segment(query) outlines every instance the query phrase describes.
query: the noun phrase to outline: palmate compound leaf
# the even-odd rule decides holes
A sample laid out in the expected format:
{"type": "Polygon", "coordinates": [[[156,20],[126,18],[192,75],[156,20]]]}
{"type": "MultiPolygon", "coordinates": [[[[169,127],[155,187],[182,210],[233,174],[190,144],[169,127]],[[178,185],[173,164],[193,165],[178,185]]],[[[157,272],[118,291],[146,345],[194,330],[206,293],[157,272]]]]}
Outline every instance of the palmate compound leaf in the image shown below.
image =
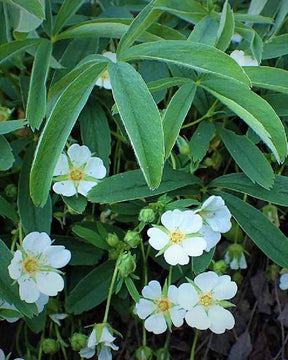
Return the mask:
{"type": "Polygon", "coordinates": [[[287,154],[287,141],[285,131],[281,121],[271,106],[262,98],[238,82],[229,79],[225,79],[212,75],[205,75],[201,81],[200,86],[209,92],[247,123],[270,149],[278,162],[283,162],[287,154]]]}
{"type": "Polygon", "coordinates": [[[94,86],[97,79],[107,65],[108,59],[104,57],[96,56],[94,60],[91,56],[88,61],[81,64],[83,70],[78,72],[77,76],[73,77],[67,87],[59,91],[59,98],[56,100],[39,140],[36,150],[34,160],[32,166],[30,178],[30,191],[33,202],[37,206],[44,206],[47,200],[55,167],[72,129],[94,86]]]}
{"type": "Polygon", "coordinates": [[[148,88],[141,76],[129,63],[118,62],[120,63],[109,63],[108,70],[112,88],[113,96],[123,123],[132,145],[139,164],[148,185],[152,189],[158,188],[161,180],[164,162],[164,138],[161,118],[158,109],[148,88]]]}

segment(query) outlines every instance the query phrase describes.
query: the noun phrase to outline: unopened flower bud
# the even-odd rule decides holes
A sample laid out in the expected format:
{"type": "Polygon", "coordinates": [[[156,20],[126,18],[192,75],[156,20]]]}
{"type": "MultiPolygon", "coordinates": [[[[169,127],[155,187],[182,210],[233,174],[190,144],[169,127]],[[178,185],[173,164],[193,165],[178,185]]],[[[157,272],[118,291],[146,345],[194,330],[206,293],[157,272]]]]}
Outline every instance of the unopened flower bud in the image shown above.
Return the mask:
{"type": "Polygon", "coordinates": [[[12,111],[11,109],[10,111],[10,109],[6,107],[1,107],[0,105],[0,122],[5,121],[8,119],[12,111]]]}
{"type": "Polygon", "coordinates": [[[145,208],[141,210],[139,214],[139,221],[141,221],[146,224],[151,223],[154,221],[155,217],[155,213],[153,209],[147,208],[145,208]]]}
{"type": "Polygon", "coordinates": [[[139,244],[141,242],[141,238],[139,233],[135,231],[130,230],[125,234],[124,241],[124,242],[130,246],[132,248],[136,248],[139,244]]]}
{"type": "Polygon", "coordinates": [[[42,341],[42,349],[45,354],[49,354],[52,355],[58,352],[60,347],[58,342],[55,340],[51,338],[47,338],[42,341]]]}
{"type": "Polygon", "coordinates": [[[118,270],[119,274],[122,279],[126,278],[135,271],[136,267],[136,255],[134,255],[132,256],[130,252],[126,252],[128,253],[123,253],[120,257],[118,263],[118,270]]]}
{"type": "Polygon", "coordinates": [[[276,206],[272,205],[267,205],[263,207],[262,211],[265,216],[273,223],[278,227],[280,226],[280,224],[278,214],[278,210],[276,206]]]}
{"type": "Polygon", "coordinates": [[[231,269],[235,270],[242,269],[246,269],[247,265],[246,260],[244,254],[244,249],[241,245],[237,244],[234,244],[229,246],[226,252],[225,257],[225,262],[229,265],[231,269]]]}
{"type": "Polygon", "coordinates": [[[136,351],[135,355],[137,360],[151,360],[153,356],[153,352],[152,349],[146,346],[140,346],[136,351]]]}
{"type": "Polygon", "coordinates": [[[110,247],[116,247],[119,242],[119,240],[118,236],[114,233],[109,233],[106,239],[106,241],[110,247]]]}
{"type": "Polygon", "coordinates": [[[80,351],[81,349],[86,347],[87,341],[87,336],[83,334],[79,333],[74,333],[71,338],[70,340],[71,346],[74,351],[80,351]]]}
{"type": "Polygon", "coordinates": [[[233,274],[232,279],[235,283],[236,282],[237,285],[240,286],[243,280],[243,275],[238,271],[237,271],[233,274]]]}
{"type": "Polygon", "coordinates": [[[188,155],[190,154],[190,150],[188,142],[182,137],[180,136],[178,136],[177,141],[178,149],[179,147],[179,152],[183,155],[188,155]]]}
{"type": "Polygon", "coordinates": [[[171,357],[167,349],[163,348],[161,348],[157,350],[156,355],[156,359],[159,360],[170,360],[171,358],[171,357]]]}
{"type": "Polygon", "coordinates": [[[217,273],[218,276],[219,274],[219,276],[224,274],[225,273],[227,269],[227,265],[225,261],[224,260],[220,260],[216,262],[213,265],[213,271],[217,273]]]}
{"type": "Polygon", "coordinates": [[[267,271],[267,280],[271,282],[273,282],[278,279],[279,271],[279,266],[275,264],[272,264],[268,266],[267,271]]]}
{"type": "Polygon", "coordinates": [[[16,198],[17,196],[17,188],[14,184],[10,184],[5,187],[5,195],[10,198],[16,198]]]}

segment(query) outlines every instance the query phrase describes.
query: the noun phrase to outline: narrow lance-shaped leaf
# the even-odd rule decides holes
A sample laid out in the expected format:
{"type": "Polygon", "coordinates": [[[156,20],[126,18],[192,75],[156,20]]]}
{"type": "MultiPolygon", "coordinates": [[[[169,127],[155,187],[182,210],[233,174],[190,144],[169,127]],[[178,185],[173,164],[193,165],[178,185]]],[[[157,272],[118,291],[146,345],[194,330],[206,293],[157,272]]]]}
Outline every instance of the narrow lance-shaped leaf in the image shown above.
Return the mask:
{"type": "Polygon", "coordinates": [[[22,128],[27,124],[27,121],[25,120],[8,120],[10,121],[6,121],[0,122],[0,135],[6,134],[12,132],[13,132],[22,128]]]}
{"type": "Polygon", "coordinates": [[[270,189],[273,185],[275,176],[272,168],[270,164],[264,155],[259,149],[249,138],[244,135],[237,135],[232,131],[222,128],[219,123],[216,127],[218,132],[228,151],[235,161],[252,182],[257,183],[267,189],[270,189]]]}
{"type": "Polygon", "coordinates": [[[39,39],[26,39],[22,41],[15,41],[1,45],[0,46],[0,63],[5,60],[21,51],[23,51],[33,46],[34,46],[38,45],[41,40],[39,39]]]}
{"type": "Polygon", "coordinates": [[[214,133],[215,128],[213,124],[210,122],[206,121],[202,121],[197,128],[193,134],[189,143],[189,147],[191,156],[193,161],[195,162],[200,161],[203,159],[207,152],[209,148],[210,142],[214,133]]]}
{"type": "Polygon", "coordinates": [[[10,202],[9,202],[1,196],[0,197],[0,216],[6,218],[6,217],[13,221],[16,225],[18,221],[18,216],[16,211],[15,209],[10,202]]]}
{"type": "Polygon", "coordinates": [[[283,56],[288,54],[288,35],[287,33],[282,35],[273,37],[265,43],[264,42],[263,53],[263,59],[269,59],[278,57],[283,56]]]}
{"type": "Polygon", "coordinates": [[[242,85],[231,80],[226,80],[210,75],[209,76],[205,76],[201,82],[201,86],[217,98],[247,123],[270,149],[273,153],[278,162],[283,162],[287,154],[287,142],[284,128],[282,122],[269,104],[262,98],[242,85]]]}
{"type": "Polygon", "coordinates": [[[26,111],[26,117],[32,129],[39,128],[45,115],[46,111],[46,81],[49,69],[50,60],[52,52],[52,43],[49,41],[43,40],[38,46],[35,56],[31,75],[26,111]]]}
{"type": "Polygon", "coordinates": [[[158,187],[161,181],[164,159],[164,149],[163,130],[160,115],[157,106],[154,101],[153,98],[140,74],[129,64],[120,62],[116,64],[112,63],[108,64],[108,70],[112,87],[113,96],[122,120],[134,150],[141,169],[149,187],[153,189],[158,187]]]}
{"type": "Polygon", "coordinates": [[[234,33],[234,30],[235,26],[233,12],[230,5],[229,6],[228,0],[226,0],[223,7],[222,14],[221,12],[220,24],[217,35],[218,38],[216,46],[219,50],[225,51],[228,47],[230,43],[232,37],[234,33]]]}
{"type": "Polygon", "coordinates": [[[235,196],[221,192],[215,192],[215,194],[220,195],[224,200],[233,216],[240,226],[257,246],[273,261],[284,268],[288,268],[288,240],[280,230],[264,215],[258,210],[235,196]]]}
{"type": "Polygon", "coordinates": [[[51,112],[38,143],[31,171],[30,182],[30,191],[33,202],[37,206],[44,206],[47,200],[55,167],[71,131],[94,86],[96,81],[100,74],[105,68],[108,60],[104,58],[101,60],[98,59],[93,62],[89,62],[90,66],[77,76],[62,93],[51,112]]]}
{"type": "Polygon", "coordinates": [[[146,59],[162,61],[190,68],[200,72],[208,73],[212,73],[228,79],[233,79],[248,86],[250,84],[250,80],[239,65],[231,58],[220,50],[208,45],[189,41],[183,41],[168,40],[164,41],[159,41],[151,43],[146,43],[134,46],[121,53],[120,59],[124,61],[139,59],[146,59]]]}
{"type": "Polygon", "coordinates": [[[165,159],[169,156],[179,134],[182,125],[185,119],[192,104],[195,95],[196,87],[194,83],[184,85],[177,91],[171,100],[164,114],[163,119],[164,140],[165,146],[165,159]]]}
{"type": "Polygon", "coordinates": [[[38,0],[12,0],[13,2],[14,3],[23,8],[40,19],[46,18],[45,17],[45,15],[44,10],[40,1],[38,0]]]}
{"type": "Polygon", "coordinates": [[[0,171],[3,171],[7,170],[11,168],[15,160],[14,156],[13,155],[11,147],[9,143],[4,136],[0,135],[0,171]]]}
{"type": "Polygon", "coordinates": [[[53,29],[53,33],[54,35],[58,33],[71,17],[73,16],[84,1],[85,0],[64,0],[58,13],[55,20],[55,24],[53,29]]]}
{"type": "Polygon", "coordinates": [[[219,25],[214,17],[207,15],[209,16],[205,16],[202,20],[197,23],[188,38],[189,41],[198,42],[209,45],[214,46],[216,41],[217,35],[217,33],[219,25]]]}

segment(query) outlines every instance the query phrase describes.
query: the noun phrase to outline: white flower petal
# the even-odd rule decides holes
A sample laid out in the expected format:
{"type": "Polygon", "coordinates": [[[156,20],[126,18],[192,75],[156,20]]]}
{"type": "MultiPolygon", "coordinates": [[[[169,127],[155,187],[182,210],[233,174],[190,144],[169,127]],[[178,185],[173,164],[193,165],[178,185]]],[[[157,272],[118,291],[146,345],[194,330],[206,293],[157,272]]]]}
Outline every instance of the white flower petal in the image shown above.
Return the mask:
{"type": "Polygon", "coordinates": [[[102,88],[103,86],[103,78],[100,76],[97,80],[95,84],[100,87],[102,88]]]}
{"type": "Polygon", "coordinates": [[[84,174],[90,176],[91,176],[97,179],[101,179],[105,177],[106,173],[106,169],[101,159],[97,157],[91,157],[88,161],[86,166],[84,170],[84,174]]]}
{"type": "Polygon", "coordinates": [[[19,278],[21,276],[23,267],[22,262],[23,258],[22,256],[22,252],[19,250],[17,250],[14,254],[14,255],[9,266],[8,267],[9,274],[11,278],[15,280],[19,278]]]}
{"type": "Polygon", "coordinates": [[[54,192],[58,194],[60,194],[64,196],[69,197],[76,195],[77,192],[74,184],[73,181],[69,180],[67,180],[63,181],[54,183],[53,187],[52,187],[54,192]]]}
{"type": "Polygon", "coordinates": [[[91,181],[81,180],[78,187],[78,193],[79,193],[86,197],[88,193],[93,187],[97,185],[97,182],[91,181]]]}
{"type": "Polygon", "coordinates": [[[184,283],[179,286],[178,291],[178,304],[186,310],[189,310],[193,308],[198,301],[199,300],[199,296],[197,292],[193,286],[189,283],[184,283]]]}
{"type": "Polygon", "coordinates": [[[178,304],[178,288],[174,285],[170,285],[168,289],[168,297],[169,301],[170,301],[175,304],[178,304]]]}
{"type": "Polygon", "coordinates": [[[104,79],[103,80],[103,87],[107,90],[111,90],[112,88],[111,82],[109,77],[104,79]]]}
{"type": "Polygon", "coordinates": [[[211,291],[216,285],[217,284],[219,279],[218,275],[214,272],[210,271],[203,273],[196,276],[194,280],[195,283],[202,291],[204,293],[211,291]]]}
{"type": "Polygon", "coordinates": [[[202,219],[200,215],[194,213],[194,211],[189,210],[182,212],[182,220],[179,226],[179,230],[184,233],[186,234],[190,234],[198,232],[201,228],[203,223],[202,219]]]}
{"type": "Polygon", "coordinates": [[[179,210],[176,209],[172,211],[170,210],[165,212],[161,217],[161,221],[164,226],[169,230],[172,231],[179,227],[180,223],[181,224],[183,217],[183,213],[179,210]]]}
{"type": "Polygon", "coordinates": [[[82,349],[81,349],[79,353],[79,354],[82,358],[86,358],[88,359],[92,358],[95,354],[95,348],[92,348],[86,347],[82,349]]]}
{"type": "Polygon", "coordinates": [[[51,240],[48,234],[44,232],[33,232],[31,233],[30,233],[25,237],[23,241],[23,245],[22,245],[25,251],[26,252],[30,255],[34,254],[36,255],[41,253],[45,249],[51,245],[51,240]]]}
{"type": "Polygon", "coordinates": [[[186,313],[185,319],[188,325],[192,327],[194,327],[200,330],[205,330],[209,328],[211,324],[210,320],[208,317],[206,312],[202,306],[198,305],[193,308],[186,313]]]}
{"type": "Polygon", "coordinates": [[[55,168],[53,176],[68,175],[70,171],[68,160],[67,156],[65,154],[61,154],[59,158],[58,162],[55,168]]]}
{"type": "Polygon", "coordinates": [[[281,290],[287,290],[288,288],[288,273],[285,273],[280,276],[280,281],[279,286],[281,290]]]}
{"type": "Polygon", "coordinates": [[[213,305],[208,311],[208,316],[211,322],[211,325],[209,326],[210,330],[217,334],[221,334],[225,332],[226,328],[227,329],[229,330],[233,328],[235,324],[235,320],[232,314],[227,310],[222,307],[217,305],[213,305]]]}
{"type": "Polygon", "coordinates": [[[167,263],[171,265],[175,265],[179,264],[181,265],[185,265],[189,263],[189,257],[186,253],[183,247],[179,245],[175,244],[172,244],[164,253],[164,257],[167,263]]]}
{"type": "Polygon", "coordinates": [[[44,309],[45,305],[47,304],[49,300],[49,296],[48,296],[44,294],[40,293],[40,297],[38,299],[35,304],[36,304],[38,311],[38,313],[41,313],[44,309]]]}
{"type": "Polygon", "coordinates": [[[59,293],[58,292],[63,290],[64,286],[64,281],[62,277],[58,273],[54,272],[43,272],[41,271],[36,274],[36,280],[38,288],[40,292],[49,296],[55,296],[59,293]]]}
{"type": "Polygon", "coordinates": [[[96,336],[96,331],[94,327],[91,333],[88,338],[87,342],[87,346],[90,348],[92,348],[96,346],[98,344],[96,336]]]}
{"type": "Polygon", "coordinates": [[[19,292],[20,298],[28,303],[32,303],[36,302],[39,298],[40,296],[40,292],[34,280],[28,275],[24,275],[18,279],[19,287],[19,292]]]}
{"type": "Polygon", "coordinates": [[[103,346],[101,349],[101,350],[98,356],[98,360],[112,360],[112,356],[110,348],[106,346],[103,346]]]}
{"type": "Polygon", "coordinates": [[[157,307],[157,305],[151,301],[146,299],[140,299],[139,303],[136,304],[135,310],[138,316],[142,319],[144,319],[154,311],[157,307]]]}
{"type": "Polygon", "coordinates": [[[237,258],[235,257],[231,259],[233,260],[229,262],[231,263],[229,265],[232,270],[238,270],[239,268],[239,263],[237,258]]]}
{"type": "Polygon", "coordinates": [[[152,280],[143,288],[142,293],[143,297],[150,299],[161,299],[162,293],[162,291],[161,286],[159,282],[155,280],[152,280]]]}
{"type": "Polygon", "coordinates": [[[147,331],[153,332],[155,334],[160,334],[166,331],[167,329],[167,325],[163,314],[161,313],[156,314],[152,315],[145,320],[144,325],[147,331]]]}
{"type": "Polygon", "coordinates": [[[105,326],[102,331],[100,339],[99,343],[100,342],[104,342],[108,344],[112,343],[112,342],[117,338],[113,336],[106,326],[105,326]]]}
{"type": "Polygon", "coordinates": [[[219,208],[225,205],[225,203],[221,196],[216,196],[212,195],[206,200],[204,202],[201,207],[201,211],[207,211],[207,210],[211,211],[215,211],[219,208]]]}
{"type": "Polygon", "coordinates": [[[116,63],[117,61],[117,54],[109,51],[105,51],[102,55],[105,57],[106,57],[112,61],[112,62],[116,63]]]}
{"type": "Polygon", "coordinates": [[[173,326],[179,327],[183,325],[185,314],[186,316],[186,310],[183,309],[179,306],[175,306],[170,309],[170,314],[172,322],[175,325],[173,326]]]}
{"type": "Polygon", "coordinates": [[[200,237],[192,237],[194,238],[189,238],[185,239],[182,243],[182,245],[185,251],[189,256],[193,256],[196,257],[202,255],[207,246],[207,244],[204,238],[200,237]]]}
{"type": "Polygon", "coordinates": [[[48,258],[46,263],[55,268],[61,268],[67,265],[71,258],[71,252],[68,250],[63,246],[57,245],[53,245],[44,250],[43,255],[44,258],[48,258]]]}
{"type": "Polygon", "coordinates": [[[84,145],[80,146],[79,144],[74,144],[68,149],[67,153],[74,167],[79,168],[77,167],[81,167],[87,163],[91,156],[91,152],[88,147],[84,145]]]}
{"type": "Polygon", "coordinates": [[[212,229],[213,231],[218,232],[224,233],[230,230],[231,226],[232,226],[231,221],[231,214],[229,210],[226,206],[224,206],[214,211],[210,211],[204,214],[204,216],[203,216],[208,224],[212,229]]]}
{"type": "Polygon", "coordinates": [[[210,226],[205,224],[201,229],[200,232],[204,237],[206,241],[207,245],[205,251],[209,252],[211,249],[217,245],[221,238],[221,234],[222,233],[213,231],[213,230],[210,226]]]}
{"type": "Polygon", "coordinates": [[[163,248],[168,244],[169,240],[168,235],[160,229],[153,227],[148,230],[147,233],[150,238],[149,240],[149,244],[155,249],[157,250],[161,250],[163,248]]]}
{"type": "Polygon", "coordinates": [[[0,349],[0,360],[5,360],[5,355],[2,349],[0,349]]]}
{"type": "Polygon", "coordinates": [[[247,264],[246,259],[244,254],[242,252],[241,258],[240,256],[239,266],[241,269],[245,269],[247,268],[247,264]]]}
{"type": "Polygon", "coordinates": [[[231,277],[228,275],[222,275],[224,276],[220,276],[218,282],[212,291],[213,295],[213,298],[219,300],[226,300],[230,299],[234,297],[237,291],[237,286],[235,282],[231,281],[231,277]]]}

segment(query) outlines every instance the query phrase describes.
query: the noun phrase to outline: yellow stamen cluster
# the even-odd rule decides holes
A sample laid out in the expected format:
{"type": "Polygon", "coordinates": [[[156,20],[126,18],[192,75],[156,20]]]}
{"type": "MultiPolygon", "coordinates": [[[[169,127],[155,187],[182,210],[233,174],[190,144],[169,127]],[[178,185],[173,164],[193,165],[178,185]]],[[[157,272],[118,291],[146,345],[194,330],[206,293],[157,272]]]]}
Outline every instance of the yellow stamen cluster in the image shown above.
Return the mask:
{"type": "Polygon", "coordinates": [[[39,270],[40,266],[37,260],[33,258],[29,258],[25,260],[24,259],[23,265],[23,269],[24,273],[30,274],[31,275],[35,274],[39,270]]]}
{"type": "Polygon", "coordinates": [[[214,301],[212,296],[211,293],[208,293],[201,295],[199,299],[199,302],[203,307],[208,308],[212,305],[214,301]]]}
{"type": "Polygon", "coordinates": [[[184,233],[183,233],[178,229],[170,233],[169,238],[170,242],[175,243],[173,244],[178,244],[182,243],[183,239],[184,241],[185,235],[184,233]]]}
{"type": "Polygon", "coordinates": [[[170,303],[168,299],[161,299],[158,303],[158,307],[161,312],[165,312],[169,311],[170,307],[170,303]]]}
{"type": "Polygon", "coordinates": [[[71,170],[69,175],[70,179],[71,180],[76,182],[79,181],[83,180],[84,176],[84,174],[82,170],[78,168],[75,168],[71,170]]]}

